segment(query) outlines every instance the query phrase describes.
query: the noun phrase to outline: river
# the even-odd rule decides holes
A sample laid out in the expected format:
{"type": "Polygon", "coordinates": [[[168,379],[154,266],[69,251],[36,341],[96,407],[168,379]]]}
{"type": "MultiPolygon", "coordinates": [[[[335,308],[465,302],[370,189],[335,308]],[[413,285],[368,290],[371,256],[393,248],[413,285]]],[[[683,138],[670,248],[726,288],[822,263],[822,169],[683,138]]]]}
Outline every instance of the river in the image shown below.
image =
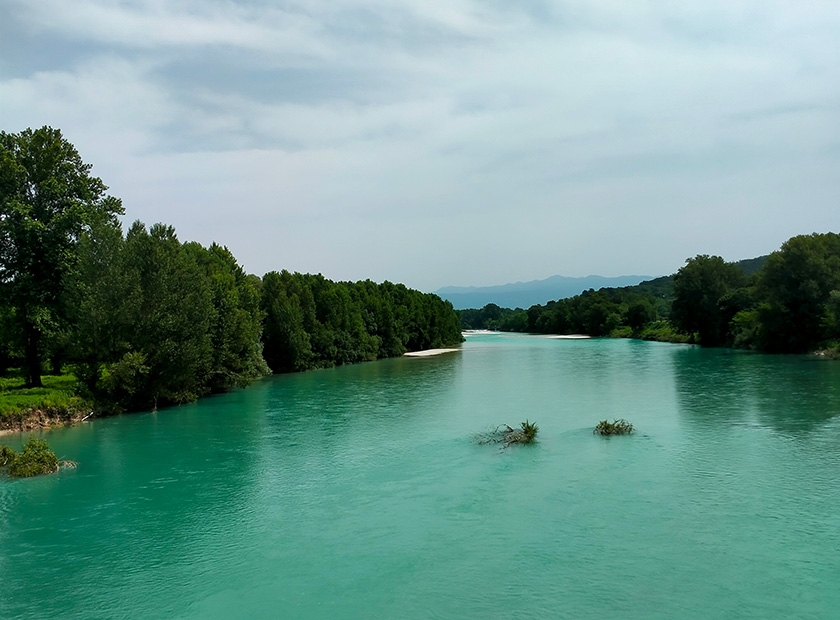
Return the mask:
{"type": "MultiPolygon", "coordinates": [[[[836,618],[840,598],[840,364],[801,356],[779,356],[625,340],[565,340],[519,335],[471,335],[460,352],[425,358],[405,358],[264,379],[247,389],[164,410],[104,419],[44,434],[60,458],[78,461],[78,468],[35,479],[0,481],[0,618],[187,618],[452,618],[640,618],[836,618]],[[539,423],[538,443],[528,446],[477,445],[474,435],[505,422],[515,426],[525,419],[539,423]],[[591,433],[599,419],[627,418],[638,430],[632,436],[603,438],[591,433]]],[[[24,437],[3,437],[17,448],[24,437]]]]}

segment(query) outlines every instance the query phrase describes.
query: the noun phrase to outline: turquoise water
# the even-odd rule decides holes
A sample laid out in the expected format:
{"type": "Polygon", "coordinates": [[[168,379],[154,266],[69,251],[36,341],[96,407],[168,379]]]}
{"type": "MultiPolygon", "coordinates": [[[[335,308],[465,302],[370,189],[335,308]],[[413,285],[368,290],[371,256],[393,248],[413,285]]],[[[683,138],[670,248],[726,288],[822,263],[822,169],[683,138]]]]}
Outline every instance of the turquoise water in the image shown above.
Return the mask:
{"type": "MultiPolygon", "coordinates": [[[[251,388],[174,409],[101,420],[45,435],[60,456],[78,461],[78,468],[35,480],[0,481],[0,618],[645,618],[837,618],[840,601],[840,364],[801,357],[773,356],[623,340],[568,341],[532,336],[470,336],[462,351],[434,358],[390,360],[331,370],[267,378],[251,388]],[[503,449],[475,444],[472,436],[499,423],[517,424],[527,418],[540,424],[538,444],[503,449]],[[639,433],[629,437],[597,438],[590,430],[602,418],[632,420],[639,433]]],[[[17,446],[25,438],[4,437],[17,446]]]]}

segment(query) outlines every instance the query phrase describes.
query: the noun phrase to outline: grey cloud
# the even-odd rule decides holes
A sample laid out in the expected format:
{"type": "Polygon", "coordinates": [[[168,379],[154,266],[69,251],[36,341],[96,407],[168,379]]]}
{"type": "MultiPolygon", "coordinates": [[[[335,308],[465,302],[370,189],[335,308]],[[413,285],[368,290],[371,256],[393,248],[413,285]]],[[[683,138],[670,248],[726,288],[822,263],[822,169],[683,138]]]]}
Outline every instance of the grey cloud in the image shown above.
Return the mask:
{"type": "Polygon", "coordinates": [[[160,83],[178,96],[195,103],[194,93],[202,91],[224,94],[233,94],[259,103],[303,103],[318,104],[340,100],[362,105],[393,100],[393,90],[403,90],[408,82],[406,77],[392,71],[378,71],[356,67],[338,67],[327,65],[317,65],[312,67],[294,66],[260,66],[260,62],[250,62],[250,54],[217,48],[179,58],[168,63],[155,73],[160,83]]]}
{"type": "Polygon", "coordinates": [[[750,245],[766,253],[792,233],[791,221],[817,229],[837,203],[836,167],[840,140],[840,9],[826,2],[805,9],[782,2],[633,3],[603,0],[501,2],[462,0],[441,3],[383,0],[184,0],[180,2],[85,0],[8,0],[0,4],[3,129],[46,123],[61,126],[125,202],[133,218],[164,218],[178,226],[181,237],[223,241],[255,271],[287,266],[344,277],[385,277],[431,288],[457,282],[491,285],[502,269],[513,279],[543,277],[574,264],[582,271],[617,272],[631,255],[635,272],[658,273],[674,269],[690,249],[741,256],[738,236],[707,224],[701,209],[724,211],[733,229],[756,231],[750,245]],[[376,226],[389,235],[388,260],[362,242],[376,226]],[[444,228],[454,240],[436,249],[435,261],[424,261],[425,240],[444,228]],[[504,266],[491,264],[500,243],[510,250],[504,266]],[[759,229],[753,225],[762,204],[769,204],[759,229]],[[646,224],[633,241],[627,231],[642,220],[646,224]],[[231,202],[237,202],[236,219],[228,215],[231,202]],[[630,244],[645,244],[645,252],[631,251],[630,244]]]}

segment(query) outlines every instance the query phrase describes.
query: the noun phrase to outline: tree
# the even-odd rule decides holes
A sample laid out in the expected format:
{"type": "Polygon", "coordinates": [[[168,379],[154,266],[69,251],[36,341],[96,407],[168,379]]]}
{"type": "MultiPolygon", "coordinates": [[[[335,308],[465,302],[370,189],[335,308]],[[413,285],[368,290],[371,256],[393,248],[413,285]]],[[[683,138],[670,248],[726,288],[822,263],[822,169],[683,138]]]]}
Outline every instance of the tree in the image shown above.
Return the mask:
{"type": "Polygon", "coordinates": [[[277,373],[307,370],[312,367],[313,354],[309,335],[305,325],[305,315],[300,298],[291,281],[294,276],[285,270],[281,273],[271,272],[264,275],[261,302],[261,307],[266,316],[262,334],[264,345],[263,353],[266,361],[273,372],[277,373]]]}
{"type": "Polygon", "coordinates": [[[15,322],[12,308],[0,302],[0,376],[2,376],[12,364],[15,351],[16,340],[18,340],[18,334],[15,328],[15,322]]]}
{"type": "Polygon", "coordinates": [[[642,298],[629,305],[626,315],[626,322],[631,329],[634,335],[640,334],[644,326],[656,319],[656,311],[652,303],[648,299],[642,298]]]}
{"type": "Polygon", "coordinates": [[[763,349],[781,352],[804,352],[831,338],[837,338],[834,310],[836,302],[831,294],[840,290],[840,234],[826,233],[796,236],[786,241],[778,251],[771,254],[759,275],[759,293],[763,302],[759,309],[763,349]]]}
{"type": "Polygon", "coordinates": [[[731,317],[721,309],[721,301],[726,294],[746,284],[746,274],[733,263],[728,263],[718,256],[699,255],[687,260],[685,265],[674,275],[674,297],[671,313],[671,321],[677,328],[690,334],[697,333],[701,344],[705,346],[720,346],[725,342],[731,317]]]}
{"type": "Polygon", "coordinates": [[[91,165],[84,163],[73,145],[63,138],[59,130],[46,127],[35,130],[27,129],[18,134],[0,132],[0,294],[0,299],[12,307],[22,335],[25,363],[25,381],[28,386],[41,386],[42,338],[57,326],[62,318],[61,299],[64,279],[75,267],[79,237],[95,218],[114,217],[123,212],[120,201],[105,194],[106,187],[100,179],[90,175],[91,165]]]}
{"type": "Polygon", "coordinates": [[[210,391],[215,392],[225,391],[233,387],[247,385],[256,377],[269,373],[262,355],[261,335],[263,314],[259,307],[260,302],[259,279],[249,277],[227,248],[214,243],[206,249],[196,242],[184,244],[183,249],[205,270],[215,311],[210,327],[212,354],[211,366],[207,382],[210,391]]]}
{"type": "Polygon", "coordinates": [[[107,220],[94,222],[82,236],[78,250],[78,264],[67,284],[71,323],[73,327],[71,357],[76,364],[75,373],[92,395],[96,395],[104,366],[117,361],[129,352],[142,295],[138,271],[128,264],[125,240],[119,223],[107,220]]]}
{"type": "Polygon", "coordinates": [[[126,235],[126,268],[138,273],[140,292],[136,302],[126,312],[132,319],[133,332],[129,338],[129,351],[143,354],[144,360],[134,357],[130,367],[143,371],[144,377],[126,408],[133,409],[159,404],[188,402],[209,391],[207,379],[213,366],[213,353],[211,330],[218,316],[214,307],[210,280],[191,252],[181,245],[172,227],[157,223],[147,230],[139,220],[131,226],[126,235]]]}

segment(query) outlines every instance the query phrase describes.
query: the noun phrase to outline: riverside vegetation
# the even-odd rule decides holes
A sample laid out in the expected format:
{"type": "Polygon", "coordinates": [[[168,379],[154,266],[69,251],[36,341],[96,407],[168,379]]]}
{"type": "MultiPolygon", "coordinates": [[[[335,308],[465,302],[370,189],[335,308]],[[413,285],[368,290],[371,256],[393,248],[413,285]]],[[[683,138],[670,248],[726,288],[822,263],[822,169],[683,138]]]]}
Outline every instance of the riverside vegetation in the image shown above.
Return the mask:
{"type": "Polygon", "coordinates": [[[320,275],[272,271],[260,277],[246,273],[226,247],[180,241],[172,227],[161,223],[148,227],[137,220],[125,232],[117,218],[125,212],[120,200],[106,193],[107,188],[58,130],[47,127],[16,133],[0,132],[0,428],[21,430],[57,422],[79,420],[91,414],[139,410],[191,401],[201,396],[242,386],[269,372],[291,372],[398,356],[408,351],[448,346],[462,341],[459,321],[450,303],[392,282],[334,282],[320,275]]]}
{"type": "Polygon", "coordinates": [[[72,461],[60,461],[44,440],[30,437],[20,453],[5,445],[0,446],[0,474],[4,473],[14,478],[23,478],[55,473],[63,467],[76,467],[72,461]]]}
{"type": "Polygon", "coordinates": [[[659,278],[630,287],[583,291],[580,295],[522,309],[506,309],[490,303],[485,308],[458,311],[463,329],[495,329],[503,331],[554,334],[580,333],[595,336],[629,337],[660,341],[693,343],[708,347],[730,347],[780,353],[817,352],[826,357],[840,358],[840,234],[830,233],[794,236],[769,256],[733,263],[716,256],[700,255],[689,259],[674,275],[659,278]]]}

